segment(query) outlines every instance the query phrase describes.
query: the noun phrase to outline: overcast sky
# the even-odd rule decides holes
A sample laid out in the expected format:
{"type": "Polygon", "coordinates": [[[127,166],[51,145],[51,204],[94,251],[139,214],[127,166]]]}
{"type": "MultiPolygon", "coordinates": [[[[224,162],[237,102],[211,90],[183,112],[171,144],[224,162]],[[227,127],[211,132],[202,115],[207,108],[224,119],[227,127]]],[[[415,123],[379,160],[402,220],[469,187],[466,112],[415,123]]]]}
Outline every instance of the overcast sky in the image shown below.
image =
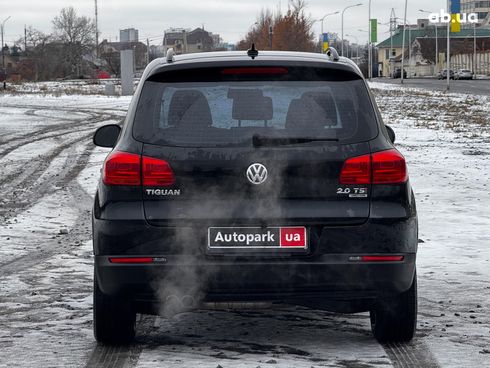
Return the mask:
{"type": "MultiPolygon", "coordinates": [[[[236,42],[244,36],[253,23],[262,8],[266,8],[287,10],[288,0],[277,1],[273,0],[152,0],[98,0],[100,39],[106,38],[115,41],[119,36],[119,29],[133,27],[139,30],[140,39],[150,38],[151,45],[161,43],[164,30],[173,27],[197,28],[203,25],[206,30],[220,34],[225,41],[236,42]]],[[[2,0],[0,7],[0,22],[10,15],[11,17],[5,25],[5,41],[9,43],[23,36],[24,25],[32,26],[45,32],[52,32],[52,20],[63,7],[72,6],[82,15],[94,17],[94,0],[80,0],[76,1],[64,0],[2,0]]],[[[340,11],[350,5],[360,3],[364,5],[346,10],[344,21],[344,33],[358,37],[359,42],[367,42],[368,14],[368,0],[307,0],[307,13],[316,19],[330,12],[340,11]]],[[[372,17],[383,23],[389,22],[391,8],[395,8],[396,16],[403,18],[404,0],[372,0],[372,17]]],[[[417,10],[422,9],[436,12],[446,8],[446,0],[408,0],[408,20],[413,22],[424,15],[417,10]]],[[[341,14],[326,17],[324,24],[324,31],[341,33],[341,14]]],[[[388,37],[388,26],[379,25],[378,42],[388,37]]],[[[319,35],[321,26],[319,21],[314,26],[315,33],[319,35]]],[[[355,37],[344,37],[355,42],[355,37]]]]}

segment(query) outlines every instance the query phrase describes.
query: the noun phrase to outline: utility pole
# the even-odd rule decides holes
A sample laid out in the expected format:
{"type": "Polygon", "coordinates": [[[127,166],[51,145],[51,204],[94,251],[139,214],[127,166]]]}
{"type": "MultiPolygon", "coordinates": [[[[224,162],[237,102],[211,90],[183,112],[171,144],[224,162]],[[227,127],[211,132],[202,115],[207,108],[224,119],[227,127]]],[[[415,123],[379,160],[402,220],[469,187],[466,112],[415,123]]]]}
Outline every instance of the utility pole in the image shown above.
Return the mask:
{"type": "MultiPolygon", "coordinates": [[[[447,85],[446,90],[449,91],[450,89],[450,72],[451,68],[450,57],[450,37],[451,23],[451,19],[450,19],[447,24],[447,55],[446,59],[447,59],[446,65],[447,77],[447,85]]],[[[451,12],[451,0],[447,0],[447,11],[449,15],[451,12]]]]}
{"type": "Polygon", "coordinates": [[[146,41],[147,45],[147,66],[150,62],[150,50],[149,39],[148,37],[146,41]]]}
{"type": "Polygon", "coordinates": [[[397,24],[396,23],[396,16],[394,8],[392,8],[390,16],[390,50],[388,62],[389,62],[389,76],[391,77],[393,72],[392,68],[393,48],[393,33],[396,29],[397,24]]]}
{"type": "Polygon", "coordinates": [[[2,67],[4,75],[3,88],[5,91],[6,87],[6,79],[7,75],[5,67],[5,53],[4,46],[5,48],[4,39],[4,29],[5,23],[11,18],[10,16],[3,20],[3,21],[1,25],[1,30],[0,28],[1,34],[1,38],[2,46],[1,44],[2,58],[2,67]]]}
{"type": "Polygon", "coordinates": [[[272,50],[273,38],[273,28],[271,24],[269,27],[269,46],[270,50],[272,50]]]}
{"type": "Polygon", "coordinates": [[[27,50],[27,29],[25,24],[24,29],[24,54],[27,50]]]}
{"type": "Polygon", "coordinates": [[[402,51],[401,70],[401,84],[405,83],[404,82],[404,66],[405,46],[406,27],[407,21],[407,6],[408,0],[405,0],[404,22],[403,28],[402,47],[402,51]]]}
{"type": "Polygon", "coordinates": [[[99,43],[98,38],[99,34],[98,29],[98,7],[97,0],[95,0],[95,34],[96,32],[95,39],[96,57],[97,59],[99,56],[99,46],[98,48],[99,43]]]}
{"type": "Polygon", "coordinates": [[[477,51],[476,42],[476,24],[475,22],[473,26],[474,38],[474,42],[473,63],[473,79],[476,79],[476,75],[477,71],[476,66],[476,55],[477,51]]]}

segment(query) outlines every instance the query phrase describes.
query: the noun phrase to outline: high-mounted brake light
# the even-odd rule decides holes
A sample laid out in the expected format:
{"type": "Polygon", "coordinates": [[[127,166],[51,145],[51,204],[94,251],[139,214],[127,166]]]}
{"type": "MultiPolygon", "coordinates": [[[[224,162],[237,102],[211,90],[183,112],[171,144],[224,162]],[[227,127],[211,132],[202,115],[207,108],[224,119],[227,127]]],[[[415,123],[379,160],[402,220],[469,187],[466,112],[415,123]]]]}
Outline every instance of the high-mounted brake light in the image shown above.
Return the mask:
{"type": "Polygon", "coordinates": [[[395,149],[385,151],[377,152],[370,155],[364,155],[347,159],[344,163],[341,171],[339,180],[341,184],[353,185],[358,184],[400,184],[406,182],[408,178],[405,160],[403,156],[395,149]]]}
{"type": "Polygon", "coordinates": [[[117,151],[113,151],[107,158],[104,164],[102,175],[103,182],[107,185],[120,185],[137,186],[141,184],[141,169],[140,162],[141,160],[140,155],[117,151]]]}
{"type": "Polygon", "coordinates": [[[109,260],[110,263],[123,264],[142,264],[153,263],[153,258],[149,257],[110,257],[109,260]]]}
{"type": "Polygon", "coordinates": [[[126,152],[115,151],[107,157],[104,166],[102,176],[104,184],[109,185],[140,186],[138,185],[149,186],[172,186],[175,182],[174,174],[168,162],[164,160],[148,157],[126,152]]]}
{"type": "Polygon", "coordinates": [[[242,67],[240,68],[227,68],[222,70],[220,74],[227,75],[267,75],[288,74],[288,69],[281,67],[242,67]]]}

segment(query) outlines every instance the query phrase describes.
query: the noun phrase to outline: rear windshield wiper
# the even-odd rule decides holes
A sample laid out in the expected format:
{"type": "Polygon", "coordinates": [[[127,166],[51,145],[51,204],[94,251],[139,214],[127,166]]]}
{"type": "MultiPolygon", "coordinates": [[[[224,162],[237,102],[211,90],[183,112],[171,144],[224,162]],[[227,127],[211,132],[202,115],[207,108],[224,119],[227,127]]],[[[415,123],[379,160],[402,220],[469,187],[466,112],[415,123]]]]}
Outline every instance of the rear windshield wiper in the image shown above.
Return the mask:
{"type": "Polygon", "coordinates": [[[254,147],[267,146],[272,146],[291,145],[308,143],[313,142],[337,142],[340,140],[337,138],[300,138],[290,137],[292,138],[286,137],[269,137],[254,135],[252,138],[252,142],[254,147]]]}

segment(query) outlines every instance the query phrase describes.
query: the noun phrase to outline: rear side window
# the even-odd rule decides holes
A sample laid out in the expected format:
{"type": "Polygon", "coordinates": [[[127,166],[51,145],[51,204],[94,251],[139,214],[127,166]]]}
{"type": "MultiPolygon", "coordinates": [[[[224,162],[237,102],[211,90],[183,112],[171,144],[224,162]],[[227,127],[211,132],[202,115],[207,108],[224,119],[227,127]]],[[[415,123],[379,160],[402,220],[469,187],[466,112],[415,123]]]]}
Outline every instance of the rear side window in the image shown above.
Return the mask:
{"type": "MultiPolygon", "coordinates": [[[[237,67],[231,74],[238,73],[231,78],[221,78],[217,81],[212,81],[208,73],[205,81],[176,81],[172,79],[149,80],[145,82],[137,107],[133,131],[135,138],[146,143],[162,145],[190,147],[208,147],[245,146],[250,145],[254,135],[277,138],[328,138],[349,142],[358,142],[373,139],[377,134],[377,124],[373,108],[364,83],[361,79],[336,77],[329,80],[319,80],[318,76],[311,78],[312,73],[298,74],[308,76],[310,80],[292,80],[287,74],[268,81],[266,76],[251,79],[248,69],[243,76],[237,67]]],[[[281,74],[286,74],[288,69],[280,69],[281,74]]]]}

